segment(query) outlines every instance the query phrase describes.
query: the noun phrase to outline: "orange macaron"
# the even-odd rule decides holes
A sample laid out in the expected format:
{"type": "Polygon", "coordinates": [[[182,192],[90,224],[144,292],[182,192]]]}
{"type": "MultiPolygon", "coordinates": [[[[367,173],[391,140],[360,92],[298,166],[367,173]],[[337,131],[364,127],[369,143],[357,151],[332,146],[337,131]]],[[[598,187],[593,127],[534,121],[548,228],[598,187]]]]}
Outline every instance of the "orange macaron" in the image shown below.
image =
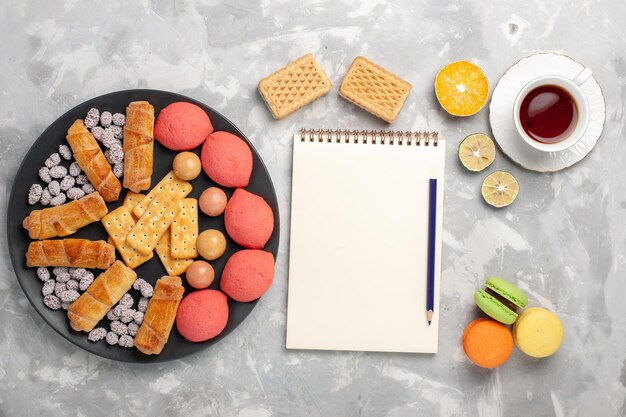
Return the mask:
{"type": "Polygon", "coordinates": [[[480,318],[471,322],[466,328],[462,337],[462,345],[465,352],[469,359],[475,364],[480,367],[487,368],[495,368],[505,363],[510,356],[513,350],[513,338],[509,329],[504,325],[494,320],[487,318],[480,318]]]}

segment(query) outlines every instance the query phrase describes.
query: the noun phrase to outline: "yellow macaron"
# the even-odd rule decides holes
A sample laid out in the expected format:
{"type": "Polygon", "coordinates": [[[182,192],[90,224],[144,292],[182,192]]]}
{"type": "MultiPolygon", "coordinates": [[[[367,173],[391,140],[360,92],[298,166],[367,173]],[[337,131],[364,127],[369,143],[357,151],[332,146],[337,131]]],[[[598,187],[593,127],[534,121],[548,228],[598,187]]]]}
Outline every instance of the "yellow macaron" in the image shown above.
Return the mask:
{"type": "Polygon", "coordinates": [[[559,348],[562,342],[564,333],[561,321],[557,315],[543,308],[535,307],[527,309],[520,314],[513,327],[513,338],[518,348],[527,355],[537,358],[542,358],[547,357],[555,353],[559,348]]]}

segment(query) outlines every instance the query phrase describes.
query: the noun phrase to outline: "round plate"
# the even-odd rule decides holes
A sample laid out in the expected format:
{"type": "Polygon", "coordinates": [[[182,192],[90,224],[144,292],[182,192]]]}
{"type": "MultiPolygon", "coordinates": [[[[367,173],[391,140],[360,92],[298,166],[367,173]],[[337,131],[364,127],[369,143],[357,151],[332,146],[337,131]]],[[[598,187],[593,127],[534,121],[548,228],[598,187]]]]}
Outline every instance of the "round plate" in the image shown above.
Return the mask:
{"type": "Polygon", "coordinates": [[[508,69],[500,79],[493,93],[489,109],[490,123],[494,137],[502,150],[510,159],[529,170],[541,172],[552,172],[566,168],[582,160],[594,147],[601,135],[605,119],[605,103],[601,88],[593,76],[580,86],[589,101],[590,117],[589,125],[583,136],[576,144],[565,150],[557,152],[542,152],[527,145],[518,134],[513,119],[513,107],[518,92],[530,81],[541,76],[552,74],[573,78],[584,69],[583,65],[566,56],[552,53],[533,55],[523,59],[508,69]]]}
{"type": "MultiPolygon", "coordinates": [[[[69,341],[90,352],[109,359],[131,362],[159,362],[177,359],[206,348],[218,342],[236,328],[254,308],[257,302],[241,303],[229,299],[229,318],[226,328],[217,338],[201,343],[192,343],[183,338],[173,326],[168,342],[160,355],[145,356],[135,348],[125,348],[109,345],[103,340],[95,343],[89,342],[86,333],[74,331],[70,328],[65,310],[52,311],[44,305],[41,291],[42,283],[36,275],[36,268],[27,268],[25,264],[25,254],[30,241],[28,233],[21,225],[23,218],[34,209],[41,208],[40,204],[28,206],[27,197],[31,183],[42,183],[37,172],[50,154],[57,152],[60,144],[64,143],[67,130],[75,119],[83,119],[90,108],[125,113],[126,106],[132,101],[147,100],[154,106],[156,116],[162,108],[173,102],[184,101],[193,103],[204,109],[209,116],[215,130],[233,133],[246,141],[252,150],[253,158],[253,172],[247,190],[263,197],[274,212],[274,231],[265,248],[276,257],[279,243],[279,214],[276,194],[269,174],[259,155],[250,142],[230,121],[209,106],[187,97],[169,92],[153,90],[128,90],[111,93],[91,99],[75,107],[60,117],[46,129],[32,146],[22,163],[15,178],[9,202],[7,226],[8,242],[11,259],[18,281],[33,307],[50,326],[69,341]]],[[[225,232],[223,217],[210,218],[199,211],[199,230],[212,229],[222,230],[227,238],[227,248],[224,255],[211,263],[215,270],[215,280],[210,288],[218,289],[222,270],[228,258],[242,248],[232,241],[225,232]]],[[[176,152],[168,150],[154,141],[154,169],[152,180],[152,187],[171,170],[172,162],[176,152]]],[[[157,279],[167,274],[158,257],[154,257],[136,269],[137,275],[154,285],[157,279]]],[[[109,238],[99,221],[86,226],[70,237],[79,237],[94,240],[109,238]]],[[[189,197],[198,198],[203,190],[210,186],[217,186],[202,172],[199,177],[192,181],[193,190],[189,197]]],[[[121,205],[127,190],[123,189],[119,201],[108,204],[109,211],[121,205]]],[[[183,278],[186,294],[193,290],[183,278]]],[[[138,291],[130,290],[136,302],[140,296],[138,291]]],[[[234,190],[221,187],[230,198],[234,190]]],[[[98,326],[103,325],[108,328],[108,321],[106,317],[98,326]]],[[[193,151],[200,154],[201,146],[193,151]]],[[[93,270],[96,276],[103,271],[93,270]]]]}

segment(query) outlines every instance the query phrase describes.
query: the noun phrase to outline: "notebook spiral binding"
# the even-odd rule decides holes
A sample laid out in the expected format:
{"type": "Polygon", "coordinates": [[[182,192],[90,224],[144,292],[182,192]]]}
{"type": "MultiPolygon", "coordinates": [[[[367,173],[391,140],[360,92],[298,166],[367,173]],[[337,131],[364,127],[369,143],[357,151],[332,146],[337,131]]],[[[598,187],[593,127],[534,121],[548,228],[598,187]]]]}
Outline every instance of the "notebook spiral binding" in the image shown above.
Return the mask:
{"type": "Polygon", "coordinates": [[[373,130],[363,130],[301,129],[300,134],[301,142],[318,142],[366,144],[383,144],[413,146],[438,146],[439,139],[438,132],[426,131],[395,131],[373,130]]]}

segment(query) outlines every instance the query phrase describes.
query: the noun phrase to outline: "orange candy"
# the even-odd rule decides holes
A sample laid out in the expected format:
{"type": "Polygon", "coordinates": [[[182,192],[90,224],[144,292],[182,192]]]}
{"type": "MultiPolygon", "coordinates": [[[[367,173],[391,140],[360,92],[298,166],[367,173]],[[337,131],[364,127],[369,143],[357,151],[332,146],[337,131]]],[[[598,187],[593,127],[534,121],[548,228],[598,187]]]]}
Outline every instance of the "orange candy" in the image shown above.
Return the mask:
{"type": "Polygon", "coordinates": [[[227,197],[223,190],[219,188],[215,187],[210,187],[204,190],[199,199],[199,205],[202,212],[209,216],[213,217],[221,215],[224,211],[227,204],[227,197]]]}
{"type": "Polygon", "coordinates": [[[201,260],[197,260],[192,263],[187,269],[185,274],[187,281],[193,288],[200,289],[204,289],[210,286],[214,279],[214,270],[212,266],[207,262],[201,260]]]}
{"type": "Polygon", "coordinates": [[[201,171],[201,164],[200,159],[195,153],[191,152],[182,152],[177,154],[173,161],[173,169],[174,173],[178,178],[183,180],[190,181],[198,177],[201,171]]]}
{"type": "Polygon", "coordinates": [[[488,368],[495,368],[505,363],[510,356],[513,350],[513,339],[510,330],[504,325],[494,320],[487,318],[480,318],[471,322],[464,331],[462,338],[463,349],[470,360],[479,367],[488,368]]]}
{"type": "Polygon", "coordinates": [[[198,235],[196,242],[197,252],[204,258],[211,261],[220,257],[224,254],[226,247],[226,240],[224,235],[220,230],[210,229],[204,231],[198,235]]]}

